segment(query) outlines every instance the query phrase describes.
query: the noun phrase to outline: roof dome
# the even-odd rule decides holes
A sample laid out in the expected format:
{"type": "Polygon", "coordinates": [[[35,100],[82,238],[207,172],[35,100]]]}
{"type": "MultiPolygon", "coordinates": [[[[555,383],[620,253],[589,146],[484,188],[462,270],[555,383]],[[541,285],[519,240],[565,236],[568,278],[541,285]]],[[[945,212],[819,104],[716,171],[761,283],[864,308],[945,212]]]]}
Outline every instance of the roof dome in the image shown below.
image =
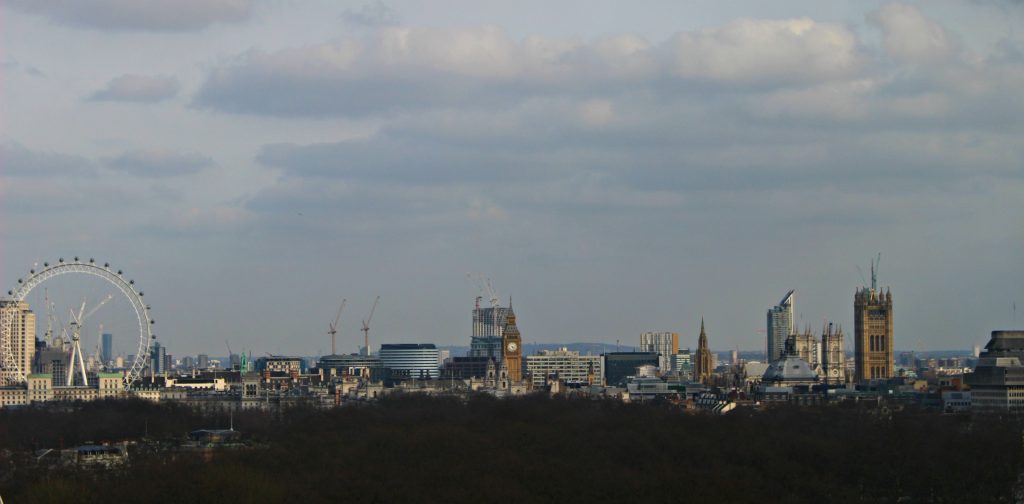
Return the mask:
{"type": "Polygon", "coordinates": [[[818,382],[819,378],[817,374],[806,361],[795,355],[789,354],[772,363],[765,372],[762,378],[762,382],[771,382],[781,384],[808,384],[818,382]]]}

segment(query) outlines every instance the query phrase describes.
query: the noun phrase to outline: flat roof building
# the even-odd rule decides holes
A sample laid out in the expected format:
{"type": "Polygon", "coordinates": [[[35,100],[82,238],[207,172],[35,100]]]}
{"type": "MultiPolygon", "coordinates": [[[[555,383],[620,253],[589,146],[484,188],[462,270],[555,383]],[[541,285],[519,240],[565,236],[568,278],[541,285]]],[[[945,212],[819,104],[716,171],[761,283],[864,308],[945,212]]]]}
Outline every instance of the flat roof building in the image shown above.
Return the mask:
{"type": "Polygon", "coordinates": [[[564,347],[557,350],[542,350],[535,355],[527,355],[526,360],[526,371],[530,375],[533,386],[543,386],[547,379],[555,377],[567,384],[600,384],[603,374],[602,356],[580,355],[579,351],[570,351],[564,347]]]}
{"type": "Polygon", "coordinates": [[[434,344],[383,344],[379,353],[383,366],[389,369],[393,378],[426,379],[435,379],[440,376],[439,365],[439,352],[434,344]]]}

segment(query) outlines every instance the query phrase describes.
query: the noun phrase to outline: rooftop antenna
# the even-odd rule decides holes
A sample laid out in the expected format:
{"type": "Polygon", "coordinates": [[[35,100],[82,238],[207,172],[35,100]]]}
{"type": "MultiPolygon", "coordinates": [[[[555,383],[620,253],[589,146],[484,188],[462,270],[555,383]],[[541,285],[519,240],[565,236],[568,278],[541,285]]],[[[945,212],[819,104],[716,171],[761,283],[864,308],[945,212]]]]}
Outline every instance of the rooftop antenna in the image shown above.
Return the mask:
{"type": "Polygon", "coordinates": [[[332,349],[331,355],[336,355],[336,336],[338,323],[342,312],[347,300],[343,299],[335,317],[334,321],[329,325],[329,329],[328,333],[331,337],[332,349]]]}

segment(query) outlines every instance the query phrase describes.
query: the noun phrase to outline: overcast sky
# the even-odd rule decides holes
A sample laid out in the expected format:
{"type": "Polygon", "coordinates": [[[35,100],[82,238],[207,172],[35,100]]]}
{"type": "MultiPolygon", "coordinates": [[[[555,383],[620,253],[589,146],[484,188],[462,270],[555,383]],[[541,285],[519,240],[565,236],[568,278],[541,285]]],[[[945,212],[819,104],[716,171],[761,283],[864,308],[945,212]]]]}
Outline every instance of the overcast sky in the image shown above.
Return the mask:
{"type": "Polygon", "coordinates": [[[897,349],[955,349],[986,342],[990,330],[1024,326],[1024,5],[1019,1],[921,2],[516,1],[362,2],[269,0],[6,0],[0,7],[0,238],[0,282],[11,287],[35,262],[79,255],[109,262],[127,271],[146,292],[164,344],[176,355],[223,351],[222,339],[257,353],[318,354],[331,348],[325,331],[342,297],[349,300],[341,325],[339,351],[356,351],[359,322],[378,293],[382,299],[371,328],[372,341],[468,344],[475,289],[465,274],[483,271],[503,298],[512,297],[525,342],[637,342],[643,330],[678,330],[683,346],[695,346],[702,316],[713,349],[764,349],[765,311],[793,288],[802,325],[834,320],[852,333],[853,295],[872,256],[882,253],[879,283],[893,289],[897,349]]]}

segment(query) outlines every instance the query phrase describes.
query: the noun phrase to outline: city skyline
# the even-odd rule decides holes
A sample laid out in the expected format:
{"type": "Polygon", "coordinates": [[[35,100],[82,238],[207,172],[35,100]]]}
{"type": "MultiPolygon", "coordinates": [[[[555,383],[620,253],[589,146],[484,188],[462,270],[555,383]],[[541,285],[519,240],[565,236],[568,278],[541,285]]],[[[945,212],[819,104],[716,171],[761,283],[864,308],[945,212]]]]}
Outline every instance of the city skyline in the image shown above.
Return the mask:
{"type": "Polygon", "coordinates": [[[325,355],[331,346],[327,330],[342,298],[350,300],[337,335],[339,353],[354,353],[362,341],[359,323],[381,295],[370,342],[468,345],[474,289],[465,274],[483,271],[503,298],[513,295],[525,343],[636,341],[643,331],[679,332],[680,346],[695,348],[701,316],[707,319],[712,349],[763,349],[765,313],[789,289],[797,290],[793,329],[818,331],[826,319],[844,327],[849,348],[855,320],[849,296],[865,283],[856,270],[881,251],[880,285],[896,292],[895,350],[953,350],[984,344],[990,331],[1021,326],[1012,306],[1023,301],[1024,181],[1020,88],[1024,87],[1024,36],[1015,28],[1024,16],[1019,1],[862,2],[837,6],[810,2],[649,2],[628,6],[610,2],[451,3],[439,10],[412,2],[185,2],[169,17],[158,2],[128,9],[122,2],[91,0],[74,3],[18,0],[3,4],[3,126],[0,130],[1,284],[8,290],[36,263],[76,255],[112,261],[144,285],[159,325],[160,342],[175,355],[219,353],[220,341],[277,354],[325,355]]]}

